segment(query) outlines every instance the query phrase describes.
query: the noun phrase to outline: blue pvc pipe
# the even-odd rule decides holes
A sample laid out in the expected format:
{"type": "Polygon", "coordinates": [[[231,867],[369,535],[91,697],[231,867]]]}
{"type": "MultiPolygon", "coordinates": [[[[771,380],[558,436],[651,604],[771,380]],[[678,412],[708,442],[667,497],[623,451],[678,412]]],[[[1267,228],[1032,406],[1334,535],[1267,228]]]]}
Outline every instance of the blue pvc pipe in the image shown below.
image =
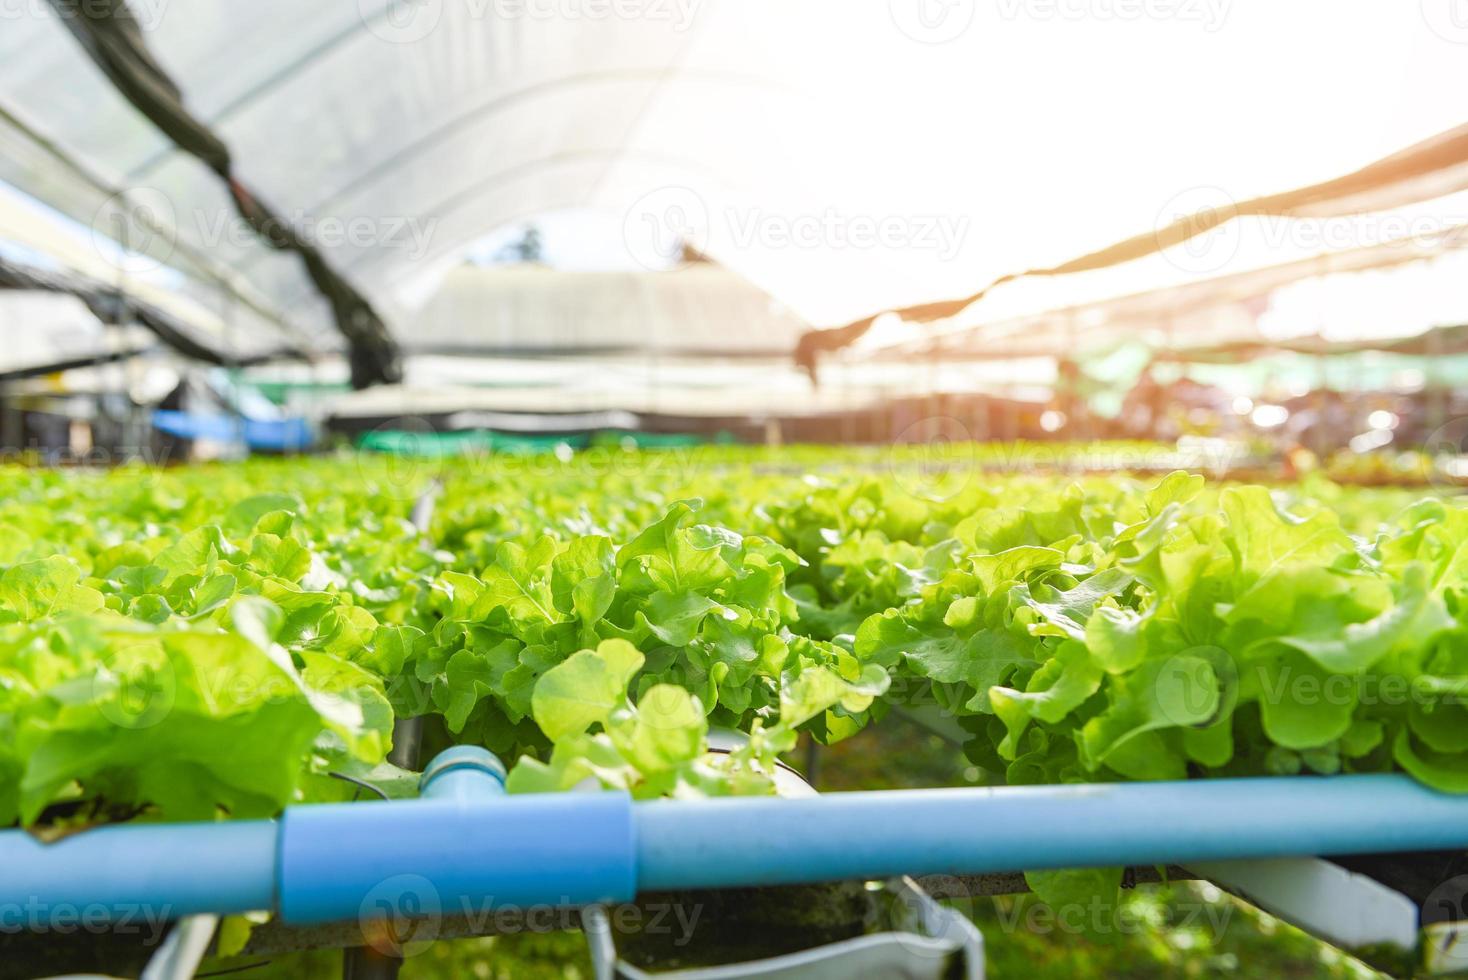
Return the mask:
{"type": "Polygon", "coordinates": [[[441,753],[429,764],[420,781],[420,796],[425,799],[470,801],[494,799],[505,794],[506,769],[498,758],[486,750],[475,746],[456,746],[441,753]]]}
{"type": "Polygon", "coordinates": [[[28,926],[75,922],[80,909],[97,919],[277,910],[288,924],[305,924],[399,914],[479,914],[508,906],[571,906],[631,899],[639,891],[750,886],[930,873],[971,873],[1071,867],[1159,864],[1273,857],[1468,848],[1468,796],[1439,795],[1404,776],[1355,776],[836,794],[800,799],[758,798],[634,802],[623,793],[575,793],[504,797],[498,779],[503,770],[480,751],[461,751],[431,764],[419,802],[293,806],[281,821],[113,827],[82,834],[45,846],[21,831],[0,832],[0,911],[29,910],[28,926]]]}
{"type": "Polygon", "coordinates": [[[652,801],[636,805],[639,890],[768,885],[926,873],[967,874],[1096,866],[1148,865],[1196,861],[1468,848],[1468,797],[1439,794],[1402,775],[1364,775],[1321,778],[1267,778],[1150,783],[848,793],[798,799],[728,798],[700,801],[652,801]]]}
{"type": "Polygon", "coordinates": [[[290,924],[333,922],[419,912],[478,915],[497,908],[543,904],[571,906],[632,899],[636,888],[631,799],[619,793],[561,794],[513,799],[503,798],[503,765],[483,749],[465,748],[442,754],[423,775],[421,800],[291,807],[281,821],[119,826],[81,833],[49,846],[21,831],[0,832],[0,928],[75,926],[83,914],[88,923],[154,923],[199,913],[228,914],[274,909],[290,924]]]}
{"type": "Polygon", "coordinates": [[[381,805],[339,804],[289,808],[280,827],[278,909],[284,922],[294,925],[383,918],[452,915],[480,917],[492,910],[536,906],[566,907],[631,900],[637,894],[632,803],[624,793],[578,793],[505,798],[503,765],[484,749],[460,747],[439,755],[423,774],[420,802],[381,805]]]}
{"type": "Polygon", "coordinates": [[[73,835],[53,844],[43,844],[23,831],[0,832],[0,909],[5,920],[0,925],[13,928],[18,921],[24,928],[76,926],[82,914],[87,920],[140,924],[162,922],[193,914],[227,914],[272,908],[275,903],[275,860],[278,828],[272,820],[206,824],[122,826],[73,835]]]}

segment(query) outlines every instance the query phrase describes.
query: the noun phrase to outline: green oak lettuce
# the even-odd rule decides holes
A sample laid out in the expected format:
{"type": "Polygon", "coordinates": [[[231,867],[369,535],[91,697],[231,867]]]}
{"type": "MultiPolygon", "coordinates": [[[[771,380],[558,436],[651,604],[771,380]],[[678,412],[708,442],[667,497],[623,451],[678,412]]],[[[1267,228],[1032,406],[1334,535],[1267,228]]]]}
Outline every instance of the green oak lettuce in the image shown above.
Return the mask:
{"type": "Polygon", "coordinates": [[[395,720],[424,716],[435,744],[484,744],[512,763],[511,790],[537,793],[600,784],[646,797],[773,793],[774,762],[803,736],[836,742],[897,709],[945,712],[969,736],[967,751],[988,780],[1021,783],[1401,770],[1446,792],[1468,791],[1468,512],[1455,500],[1391,490],[1348,491],[1320,480],[1274,488],[1210,484],[1185,472],[1146,481],[1122,475],[1061,476],[1063,453],[1033,457],[1053,472],[1026,472],[1032,447],[957,447],[935,473],[922,451],[806,448],[777,452],[732,448],[433,461],[427,470],[356,456],[159,470],[124,468],[102,474],[0,469],[0,824],[52,826],[125,819],[211,819],[273,814],[292,802],[345,799],[359,793],[342,775],[400,792],[408,776],[383,764],[395,720]],[[426,534],[407,523],[415,499],[437,483],[439,503],[426,534]],[[741,735],[732,752],[709,752],[714,732],[741,735]]]}

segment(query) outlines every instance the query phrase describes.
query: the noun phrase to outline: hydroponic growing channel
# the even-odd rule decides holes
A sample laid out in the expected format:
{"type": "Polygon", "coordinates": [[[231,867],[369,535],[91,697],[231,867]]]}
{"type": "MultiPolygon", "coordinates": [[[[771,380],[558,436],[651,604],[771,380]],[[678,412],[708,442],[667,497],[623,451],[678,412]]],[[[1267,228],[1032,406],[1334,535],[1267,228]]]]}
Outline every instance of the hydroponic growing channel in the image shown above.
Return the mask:
{"type": "Polygon", "coordinates": [[[14,469],[0,474],[0,824],[0,904],[32,910],[0,939],[16,975],[35,975],[29,956],[111,957],[119,973],[154,956],[154,976],[191,974],[203,953],[402,941],[425,919],[447,934],[495,931],[482,912],[574,908],[593,942],[610,941],[604,905],[670,895],[682,907],[752,888],[755,898],[724,903],[731,922],[762,901],[841,907],[839,881],[885,880],[905,915],[872,918],[872,899],[817,952],[749,946],[736,958],[716,928],[683,960],[599,946],[598,970],[732,970],[727,957],[831,971],[880,962],[983,971],[977,940],[903,875],[964,875],[971,894],[990,894],[1013,871],[1053,905],[1104,900],[1141,868],[1208,877],[1393,970],[1461,968],[1452,855],[1468,850],[1468,610],[1468,513],[1456,500],[1415,491],[1345,490],[1324,481],[1279,486],[1215,485],[1182,471],[1161,477],[1029,475],[923,465],[922,457],[811,449],[771,457],[755,450],[696,449],[414,462],[363,457],[79,475],[14,469]],[[798,745],[845,740],[895,711],[928,719],[961,741],[988,788],[813,795],[790,782],[798,745]],[[81,909],[114,926],[148,911],[167,925],[137,950],[62,933],[81,909]],[[390,751],[416,718],[419,760],[390,751]],[[776,886],[828,888],[794,899],[776,886]]]}

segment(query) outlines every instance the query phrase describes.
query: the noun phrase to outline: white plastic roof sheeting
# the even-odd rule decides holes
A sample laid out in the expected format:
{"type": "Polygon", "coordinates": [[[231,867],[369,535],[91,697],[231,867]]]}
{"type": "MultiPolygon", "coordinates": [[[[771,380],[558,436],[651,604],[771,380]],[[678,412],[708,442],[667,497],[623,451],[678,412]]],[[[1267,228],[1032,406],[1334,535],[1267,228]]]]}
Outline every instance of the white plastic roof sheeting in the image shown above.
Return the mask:
{"type": "MultiPolygon", "coordinates": [[[[123,289],[135,299],[171,316],[190,329],[198,341],[211,350],[243,358],[267,353],[278,346],[282,331],[266,316],[267,301],[256,295],[254,308],[236,299],[227,299],[216,279],[190,277],[146,255],[131,255],[115,246],[110,239],[0,184],[0,257],[44,272],[74,272],[95,284],[123,289]]],[[[30,323],[26,329],[41,330],[41,323],[30,323]]],[[[286,331],[296,341],[303,339],[291,331],[286,331]]],[[[0,167],[6,158],[0,153],[0,167]]]]}
{"type": "Polygon", "coordinates": [[[697,261],[670,271],[557,271],[535,263],[488,268],[463,266],[450,273],[430,304],[412,317],[412,329],[402,338],[409,353],[498,352],[503,354],[659,352],[716,356],[789,355],[807,326],[772,298],[724,266],[697,261]]]}
{"type": "Polygon", "coordinates": [[[6,341],[0,348],[0,376],[88,362],[122,354],[147,350],[155,344],[154,337],[140,328],[110,331],[99,322],[81,301],[71,296],[25,291],[0,291],[0,334],[6,341]]]}
{"type": "MultiPolygon", "coordinates": [[[[299,226],[402,332],[425,277],[439,276],[488,231],[547,212],[580,209],[624,216],[625,258],[654,267],[670,257],[680,233],[817,325],[837,324],[881,308],[961,294],[1007,272],[1061,261],[1174,218],[1178,210],[1327,180],[1468,119],[1468,29],[1451,16],[1452,0],[992,0],[357,0],[304,4],[294,0],[132,0],[151,51],[183,90],[191,109],[230,145],[243,181],[299,226]]],[[[107,198],[118,189],[169,229],[138,244],[207,285],[227,282],[327,348],[337,346],[328,312],[293,257],[268,251],[243,232],[215,175],[180,152],[117,95],[43,0],[7,4],[0,34],[0,177],[88,226],[111,227],[107,198]]]]}

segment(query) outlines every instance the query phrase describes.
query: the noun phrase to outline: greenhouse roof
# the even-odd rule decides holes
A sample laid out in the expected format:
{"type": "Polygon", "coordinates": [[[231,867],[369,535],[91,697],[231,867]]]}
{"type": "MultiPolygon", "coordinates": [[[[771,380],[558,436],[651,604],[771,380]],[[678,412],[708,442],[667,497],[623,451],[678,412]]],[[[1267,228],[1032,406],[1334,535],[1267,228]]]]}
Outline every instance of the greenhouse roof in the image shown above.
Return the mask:
{"type": "Polygon", "coordinates": [[[0,335],[7,339],[0,351],[0,381],[11,381],[53,373],[61,369],[118,360],[150,348],[152,338],[140,328],[125,329],[111,336],[83,302],[71,296],[39,291],[0,291],[0,335]]]}
{"type": "Polygon", "coordinates": [[[670,271],[557,271],[535,263],[491,268],[464,266],[452,271],[428,305],[414,317],[403,345],[412,353],[530,355],[545,354],[575,355],[647,352],[663,354],[744,357],[789,355],[808,326],[767,294],[722,265],[696,261],[670,271]]]}
{"type": "MultiPolygon", "coordinates": [[[[24,4],[0,35],[0,178],[74,222],[83,240],[114,233],[188,283],[202,313],[256,335],[277,323],[275,344],[340,349],[334,312],[297,256],[265,247],[237,218],[238,201],[265,202],[405,338],[431,284],[489,231],[549,212],[576,210],[616,216],[626,236],[624,263],[662,268],[682,236],[768,292],[810,324],[835,324],[885,308],[967,293],[1010,272],[1054,266],[1195,212],[1334,179],[1457,126],[1468,116],[1468,60],[1452,23],[1425,18],[1415,4],[1377,5],[1342,19],[1327,0],[1289,4],[1177,4],[1168,15],[1067,17],[1065,5],[952,5],[949,18],[925,22],[902,2],[868,5],[832,22],[829,5],[771,0],[650,0],[620,5],[319,3],[133,0],[133,11],[158,78],[177,86],[188,114],[229,151],[231,186],[127,102],[48,3],[24,4]],[[920,98],[927,91],[968,92],[961,116],[951,100],[920,98]],[[1240,64],[1276,67],[1254,79],[1240,64]]],[[[1440,167],[1387,191],[1346,195],[1337,205],[1367,211],[1460,189],[1464,168],[1440,167]]],[[[130,282],[164,274],[129,267],[130,282]]]]}

